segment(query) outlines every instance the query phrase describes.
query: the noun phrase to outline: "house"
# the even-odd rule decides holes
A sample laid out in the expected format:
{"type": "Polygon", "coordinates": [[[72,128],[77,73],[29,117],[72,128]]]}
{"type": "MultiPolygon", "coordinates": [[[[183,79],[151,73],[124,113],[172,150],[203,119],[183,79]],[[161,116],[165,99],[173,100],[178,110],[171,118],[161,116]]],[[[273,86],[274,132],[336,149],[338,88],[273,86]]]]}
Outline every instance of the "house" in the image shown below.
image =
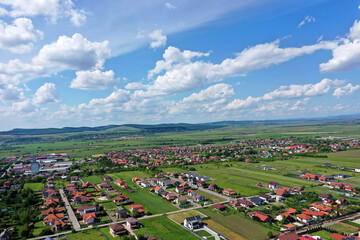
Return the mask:
{"type": "Polygon", "coordinates": [[[271,220],[269,216],[268,215],[257,210],[253,211],[248,213],[250,217],[254,220],[261,222],[269,222],[271,220]]]}
{"type": "Polygon", "coordinates": [[[188,183],[184,182],[179,185],[180,187],[189,188],[190,186],[188,183]]]}
{"type": "Polygon", "coordinates": [[[322,166],[325,167],[331,167],[334,166],[330,163],[323,163],[322,166]]]}
{"type": "Polygon", "coordinates": [[[318,175],[309,173],[306,174],[302,176],[303,179],[312,180],[319,180],[319,179],[318,175]]]}
{"type": "Polygon", "coordinates": [[[218,210],[220,211],[224,211],[227,207],[225,205],[221,204],[214,204],[213,207],[218,210]]]}
{"type": "Polygon", "coordinates": [[[278,190],[276,189],[280,188],[280,184],[276,182],[271,182],[268,184],[268,188],[271,190],[278,190]]]}
{"type": "Polygon", "coordinates": [[[43,223],[45,225],[54,225],[56,221],[63,220],[65,219],[65,217],[64,213],[60,213],[58,214],[50,214],[45,217],[43,223]]]}
{"type": "Polygon", "coordinates": [[[284,197],[290,196],[290,188],[284,187],[282,188],[278,188],[276,192],[276,195],[284,197]]]}
{"type": "MultiPolygon", "coordinates": [[[[170,193],[168,192],[164,190],[164,191],[160,193],[163,198],[167,198],[165,197],[170,193]]],[[[175,195],[176,197],[176,194],[175,195]]]]}
{"type": "Polygon", "coordinates": [[[47,198],[45,201],[44,205],[46,208],[50,208],[53,207],[53,208],[58,206],[59,204],[59,199],[57,198],[47,198]]]}
{"type": "Polygon", "coordinates": [[[135,229],[139,227],[139,220],[137,218],[131,217],[132,218],[128,218],[126,221],[126,226],[131,229],[135,229]]]}
{"type": "Polygon", "coordinates": [[[116,182],[116,184],[122,188],[122,189],[126,189],[128,186],[128,184],[127,184],[123,181],[119,179],[117,179],[116,182]]]}
{"type": "Polygon", "coordinates": [[[180,194],[185,192],[188,190],[184,187],[181,187],[177,186],[175,190],[175,192],[180,194]]]}
{"type": "Polygon", "coordinates": [[[277,238],[277,240],[299,240],[300,238],[301,237],[294,232],[290,233],[284,234],[280,234],[277,238]]]}
{"type": "Polygon", "coordinates": [[[128,213],[124,208],[120,207],[119,206],[119,210],[117,210],[115,215],[117,219],[118,218],[124,218],[128,217],[128,213]]]}
{"type": "Polygon", "coordinates": [[[98,184],[98,187],[101,189],[105,189],[112,188],[112,186],[108,183],[100,183],[102,184],[98,184]]]}
{"type": "Polygon", "coordinates": [[[184,223],[183,223],[185,227],[191,230],[195,229],[200,228],[200,227],[202,223],[202,219],[200,215],[196,215],[196,216],[189,217],[184,219],[184,223]]]}
{"type": "Polygon", "coordinates": [[[97,210],[96,206],[81,206],[77,208],[77,211],[80,215],[81,217],[84,213],[85,214],[93,212],[95,212],[96,214],[97,210]]]}
{"type": "Polygon", "coordinates": [[[199,194],[195,194],[194,199],[196,202],[201,202],[206,201],[206,198],[199,194]]]}
{"type": "Polygon", "coordinates": [[[272,202],[273,200],[272,196],[262,193],[259,195],[259,198],[263,199],[263,200],[268,202],[272,202]]]}
{"type": "Polygon", "coordinates": [[[245,199],[235,199],[237,200],[232,200],[230,201],[230,205],[234,208],[245,207],[249,208],[254,207],[254,204],[251,202],[245,199]]]}
{"type": "Polygon", "coordinates": [[[82,215],[83,219],[83,222],[88,225],[91,225],[95,223],[100,219],[97,217],[95,212],[89,212],[91,213],[87,213],[82,215]]]}
{"type": "Polygon", "coordinates": [[[266,171],[268,170],[272,170],[272,168],[267,166],[266,166],[262,169],[266,171]]]}
{"type": "Polygon", "coordinates": [[[305,223],[309,223],[314,220],[313,219],[311,216],[304,214],[299,214],[298,216],[297,214],[297,219],[301,222],[305,223]]]}
{"type": "Polygon", "coordinates": [[[236,193],[233,189],[227,188],[222,191],[223,194],[228,196],[235,195],[236,195],[236,193]]]}
{"type": "Polygon", "coordinates": [[[195,196],[195,194],[196,194],[194,190],[190,189],[188,192],[188,195],[191,196],[195,196]]]}
{"type": "Polygon", "coordinates": [[[259,206],[264,205],[265,203],[264,199],[257,197],[253,197],[249,199],[254,205],[259,206]]]}
{"type": "Polygon", "coordinates": [[[330,188],[340,189],[344,189],[345,187],[346,186],[342,183],[336,182],[331,182],[330,184],[330,188]]]}
{"type": "Polygon", "coordinates": [[[340,205],[344,205],[348,204],[348,201],[344,198],[339,198],[341,199],[337,199],[335,202],[340,205]]]}
{"type": "Polygon", "coordinates": [[[166,187],[164,188],[172,186],[172,183],[168,180],[161,180],[163,181],[158,181],[158,185],[162,187],[166,187]]]}
{"type": "Polygon", "coordinates": [[[57,221],[56,222],[55,220],[54,225],[51,226],[52,231],[59,231],[66,230],[68,227],[67,223],[65,222],[67,221],[59,220],[57,221]]]}
{"type": "Polygon", "coordinates": [[[329,206],[322,203],[313,203],[311,204],[310,204],[312,209],[316,210],[317,211],[331,212],[333,209],[329,206]]]}
{"type": "Polygon", "coordinates": [[[299,186],[295,186],[291,189],[290,194],[301,194],[305,192],[304,188],[299,186]]]}
{"type": "Polygon", "coordinates": [[[333,233],[330,237],[331,239],[338,240],[359,240],[360,238],[360,237],[352,236],[345,236],[337,233],[333,233]]]}
{"type": "Polygon", "coordinates": [[[160,194],[165,190],[160,187],[158,185],[157,188],[156,186],[154,190],[155,192],[156,193],[160,194]]]}
{"type": "Polygon", "coordinates": [[[344,179],[349,177],[351,177],[345,174],[336,174],[335,177],[336,178],[344,179]]]}
{"type": "Polygon", "coordinates": [[[127,196],[123,195],[118,195],[118,196],[114,198],[113,202],[116,203],[122,203],[122,202],[126,203],[130,203],[132,202],[127,196]]]}
{"type": "Polygon", "coordinates": [[[110,176],[106,175],[104,175],[104,181],[107,182],[111,182],[112,180],[112,178],[110,176]]]}
{"type": "Polygon", "coordinates": [[[281,213],[274,218],[278,221],[284,221],[282,220],[286,221],[289,221],[294,220],[290,213],[288,212],[283,212],[285,213],[281,213]]]}
{"type": "Polygon", "coordinates": [[[88,197],[84,196],[77,196],[72,199],[75,204],[83,204],[90,203],[90,199],[88,197]]]}
{"type": "Polygon", "coordinates": [[[141,181],[140,186],[144,188],[146,188],[151,187],[151,183],[147,181],[141,181]]]}
{"type": "Polygon", "coordinates": [[[127,233],[127,231],[123,225],[119,223],[114,223],[116,224],[109,225],[109,230],[110,228],[109,232],[113,237],[117,237],[123,235],[127,233]]]}
{"type": "Polygon", "coordinates": [[[79,177],[77,176],[71,176],[70,181],[71,183],[75,183],[79,181],[79,177]]]}
{"type": "Polygon", "coordinates": [[[284,226],[288,231],[292,231],[296,230],[296,225],[295,225],[291,223],[287,223],[289,224],[284,224],[284,226]]]}
{"type": "Polygon", "coordinates": [[[214,191],[218,189],[217,185],[213,183],[209,184],[209,185],[208,189],[212,191],[214,191]]]}
{"type": "Polygon", "coordinates": [[[318,197],[323,201],[329,200],[333,199],[333,195],[331,194],[318,194],[318,197]]]}
{"type": "Polygon", "coordinates": [[[178,198],[174,201],[178,204],[181,205],[185,205],[187,202],[187,198],[184,196],[182,196],[178,198]]]}
{"type": "Polygon", "coordinates": [[[54,214],[63,213],[63,211],[64,211],[62,207],[58,207],[60,208],[52,208],[45,210],[41,211],[41,216],[44,217],[50,214],[54,214]]]}
{"type": "Polygon", "coordinates": [[[94,188],[94,185],[92,184],[93,183],[87,182],[83,184],[82,187],[83,188],[94,188]]]}
{"type": "Polygon", "coordinates": [[[144,211],[143,205],[139,204],[134,204],[136,205],[130,205],[129,208],[130,212],[133,213],[137,212],[143,214],[145,213],[145,209],[144,211]]]}
{"type": "Polygon", "coordinates": [[[360,173],[360,168],[355,168],[355,170],[353,171],[360,173]]]}

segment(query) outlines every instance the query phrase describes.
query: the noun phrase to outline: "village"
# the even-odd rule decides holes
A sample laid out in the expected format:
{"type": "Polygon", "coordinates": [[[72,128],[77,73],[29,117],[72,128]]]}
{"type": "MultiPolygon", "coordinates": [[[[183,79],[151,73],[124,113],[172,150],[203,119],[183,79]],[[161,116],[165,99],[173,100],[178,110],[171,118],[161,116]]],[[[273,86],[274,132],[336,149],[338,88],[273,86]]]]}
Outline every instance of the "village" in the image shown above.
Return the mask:
{"type": "MultiPolygon", "coordinates": [[[[0,191],[5,196],[16,195],[29,188],[41,210],[37,219],[27,219],[25,228],[15,232],[5,226],[2,235],[10,234],[18,237],[39,237],[50,234],[60,239],[65,234],[87,231],[95,227],[109,238],[128,237],[158,239],[147,220],[160,218],[164,213],[168,216],[166,220],[180,227],[179,231],[186,231],[192,236],[220,239],[232,239],[228,232],[236,234],[234,229],[227,230],[221,229],[219,219],[228,216],[232,216],[242,221],[249,221],[261,230],[267,239],[346,239],[357,232],[357,222],[359,208],[358,203],[358,185],[351,183],[360,168],[333,165],[325,159],[318,167],[319,171],[332,171],[327,175],[304,171],[288,179],[300,185],[288,184],[280,178],[282,182],[272,181],[265,182],[266,177],[260,182],[246,183],[251,191],[240,191],[229,181],[218,181],[218,175],[209,174],[203,175],[207,168],[213,169],[220,162],[223,168],[231,168],[229,164],[248,164],[245,166],[259,166],[256,171],[267,176],[276,176],[276,168],[271,166],[273,161],[288,161],[299,153],[308,154],[321,153],[318,146],[307,144],[296,144],[290,139],[285,140],[255,140],[223,146],[200,146],[192,148],[175,147],[114,151],[104,154],[93,155],[90,159],[74,160],[66,154],[54,154],[31,157],[14,157],[4,159],[10,167],[3,174],[4,179],[0,191]],[[329,238],[322,238],[315,233],[324,231],[329,238]],[[346,231],[338,230],[341,225],[346,231]],[[260,163],[265,159],[265,165],[260,163]]],[[[335,143],[319,144],[323,147],[329,147],[331,152],[344,151],[350,147],[354,149],[360,147],[352,140],[342,140],[335,143]]],[[[2,212],[4,219],[11,219],[11,211],[2,212]]]]}

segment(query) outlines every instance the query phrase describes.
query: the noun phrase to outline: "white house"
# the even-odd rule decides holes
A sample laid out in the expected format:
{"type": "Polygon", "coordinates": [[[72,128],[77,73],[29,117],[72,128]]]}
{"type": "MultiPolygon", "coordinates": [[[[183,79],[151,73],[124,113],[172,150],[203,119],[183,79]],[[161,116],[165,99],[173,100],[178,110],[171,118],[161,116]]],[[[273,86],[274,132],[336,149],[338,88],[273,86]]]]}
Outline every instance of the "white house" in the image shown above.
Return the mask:
{"type": "Polygon", "coordinates": [[[280,188],[280,184],[276,182],[271,182],[268,184],[268,188],[271,190],[278,190],[276,189],[280,188]]]}
{"type": "Polygon", "coordinates": [[[202,217],[201,219],[200,215],[196,215],[198,216],[195,216],[187,218],[184,219],[184,225],[185,227],[190,229],[191,230],[199,228],[202,222],[202,217]]]}
{"type": "Polygon", "coordinates": [[[146,188],[151,187],[151,186],[150,182],[146,181],[143,181],[140,183],[141,187],[146,188]]]}

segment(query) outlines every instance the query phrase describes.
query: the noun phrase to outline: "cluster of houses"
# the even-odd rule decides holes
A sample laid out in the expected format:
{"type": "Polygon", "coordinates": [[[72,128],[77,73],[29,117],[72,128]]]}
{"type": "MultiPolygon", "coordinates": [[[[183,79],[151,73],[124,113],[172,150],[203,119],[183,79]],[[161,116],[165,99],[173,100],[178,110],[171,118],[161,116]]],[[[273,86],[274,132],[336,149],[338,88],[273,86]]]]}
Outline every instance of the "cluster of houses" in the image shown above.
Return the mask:
{"type": "Polygon", "coordinates": [[[46,187],[42,189],[42,194],[44,201],[43,208],[46,209],[41,212],[41,216],[43,217],[43,224],[46,226],[50,226],[53,231],[57,231],[66,230],[68,227],[67,220],[68,218],[64,211],[57,193],[53,188],[46,187]]]}
{"type": "Polygon", "coordinates": [[[344,183],[334,181],[334,178],[343,179],[348,178],[349,176],[345,174],[336,174],[335,176],[327,175],[316,174],[308,173],[301,173],[301,178],[308,180],[316,181],[321,182],[325,186],[333,189],[344,190],[348,192],[347,196],[351,196],[351,194],[357,194],[357,192],[354,184],[344,183]]]}

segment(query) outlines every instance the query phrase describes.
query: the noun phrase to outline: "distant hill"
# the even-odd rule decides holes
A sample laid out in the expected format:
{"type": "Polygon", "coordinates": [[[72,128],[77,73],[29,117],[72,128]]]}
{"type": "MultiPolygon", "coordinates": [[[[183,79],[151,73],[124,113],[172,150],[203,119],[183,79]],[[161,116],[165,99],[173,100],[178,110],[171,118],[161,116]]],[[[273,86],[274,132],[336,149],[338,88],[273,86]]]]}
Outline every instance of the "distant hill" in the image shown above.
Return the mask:
{"type": "Polygon", "coordinates": [[[21,136],[28,135],[43,135],[58,134],[81,133],[88,132],[92,133],[109,131],[126,132],[158,133],[171,132],[176,132],[197,131],[227,127],[242,126],[278,125],[286,122],[301,121],[323,121],[360,120],[360,114],[353,114],[351,115],[343,115],[318,118],[287,119],[279,120],[267,120],[245,121],[225,121],[202,123],[198,124],[180,123],[158,124],[151,125],[141,124],[132,124],[112,125],[93,127],[75,127],[53,128],[31,129],[24,129],[18,128],[8,131],[4,131],[0,132],[0,135],[17,135],[21,136]]]}

